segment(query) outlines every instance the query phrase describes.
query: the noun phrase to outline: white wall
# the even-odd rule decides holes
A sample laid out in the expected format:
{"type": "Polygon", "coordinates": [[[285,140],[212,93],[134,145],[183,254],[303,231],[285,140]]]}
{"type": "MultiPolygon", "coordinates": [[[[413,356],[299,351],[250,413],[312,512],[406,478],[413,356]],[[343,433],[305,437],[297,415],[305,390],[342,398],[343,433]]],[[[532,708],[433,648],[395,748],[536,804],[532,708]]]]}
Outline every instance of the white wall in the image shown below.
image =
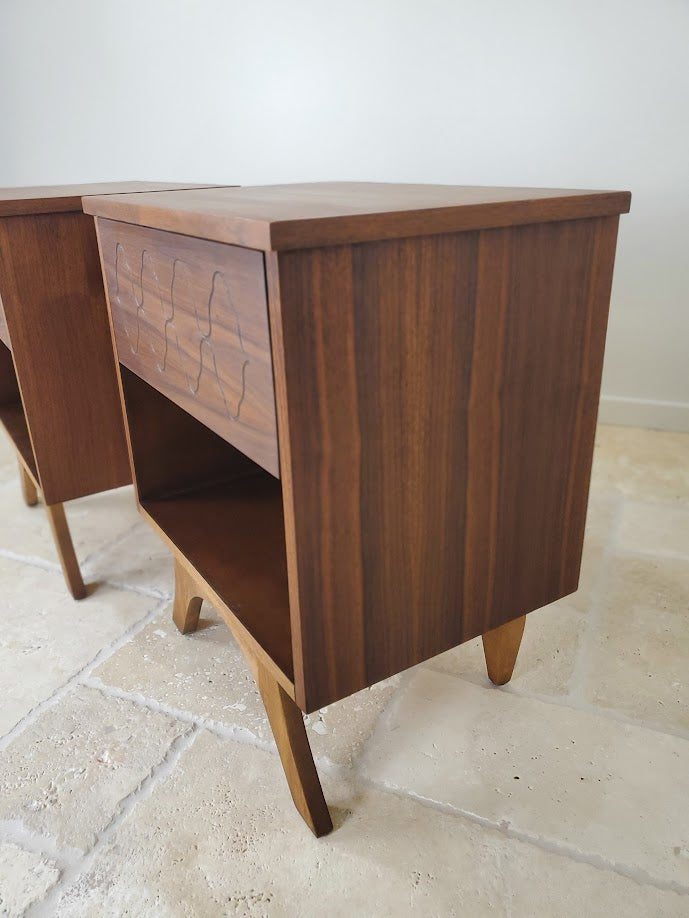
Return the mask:
{"type": "Polygon", "coordinates": [[[297,180],[354,179],[632,189],[632,214],[622,218],[604,382],[603,417],[623,422],[689,428],[689,3],[681,0],[321,0],[0,0],[0,185],[141,178],[247,184],[297,180]]]}

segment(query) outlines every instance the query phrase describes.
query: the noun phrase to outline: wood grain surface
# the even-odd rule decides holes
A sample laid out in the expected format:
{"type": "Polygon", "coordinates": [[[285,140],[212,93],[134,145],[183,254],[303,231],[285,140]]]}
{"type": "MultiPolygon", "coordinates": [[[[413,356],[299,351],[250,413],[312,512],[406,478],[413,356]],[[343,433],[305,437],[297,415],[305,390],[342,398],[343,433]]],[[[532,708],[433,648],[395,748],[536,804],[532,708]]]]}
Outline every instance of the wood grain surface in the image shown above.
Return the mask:
{"type": "Polygon", "coordinates": [[[18,469],[20,480],[20,486],[23,499],[26,505],[30,507],[36,506],[38,502],[38,490],[35,482],[22,460],[18,460],[18,469]]]}
{"type": "Polygon", "coordinates": [[[81,213],[59,213],[0,218],[0,288],[24,408],[45,502],[51,504],[126,484],[130,479],[112,347],[93,220],[81,213]]]}
{"type": "Polygon", "coordinates": [[[28,430],[21,402],[0,404],[0,421],[8,436],[22,465],[36,485],[40,485],[38,474],[28,430]]]}
{"type": "Polygon", "coordinates": [[[258,252],[105,220],[98,220],[98,230],[119,361],[270,472],[279,475],[275,406],[263,258],[258,252]]]}
{"type": "Polygon", "coordinates": [[[81,573],[67,522],[63,504],[59,503],[51,505],[46,504],[45,508],[53,538],[54,543],[57,549],[63,574],[72,597],[76,600],[84,599],[87,595],[87,591],[81,573]]]}
{"type": "Polygon", "coordinates": [[[105,195],[117,193],[137,193],[215,187],[211,185],[202,185],[190,183],[166,183],[138,181],[124,182],[92,183],[67,185],[7,187],[0,189],[0,217],[45,213],[76,212],[82,211],[82,197],[90,195],[105,195]]]}
{"type": "Polygon", "coordinates": [[[333,182],[249,187],[227,187],[129,195],[92,196],[84,200],[84,211],[98,216],[267,251],[293,249],[521,224],[614,215],[630,210],[629,192],[556,189],[333,182]]]}
{"type": "Polygon", "coordinates": [[[204,581],[223,598],[228,609],[270,657],[289,680],[293,680],[293,671],[282,502],[280,483],[266,472],[244,478],[158,500],[142,500],[142,509],[170,545],[189,562],[204,581]]]}
{"type": "Polygon", "coordinates": [[[333,824],[323,793],[311,751],[302,714],[299,708],[267,670],[257,661],[255,668],[257,685],[262,698],[294,803],[298,811],[316,837],[321,837],[332,831],[333,824]]]}
{"type": "Polygon", "coordinates": [[[12,354],[10,350],[6,345],[0,344],[0,405],[21,403],[21,401],[12,354]]]}
{"type": "Polygon", "coordinates": [[[511,680],[522,639],[526,621],[526,616],[521,616],[481,635],[489,678],[495,685],[503,685],[511,680]]]}
{"type": "Polygon", "coordinates": [[[123,399],[126,413],[128,444],[137,496],[140,500],[159,499],[218,483],[222,483],[254,473],[257,468],[254,463],[222,438],[122,365],[119,369],[123,399]]]}
{"type": "MultiPolygon", "coordinates": [[[[294,697],[292,654],[281,483],[215,433],[124,366],[120,366],[120,380],[127,421],[128,440],[138,501],[143,514],[172,549],[177,565],[183,564],[197,591],[193,596],[202,596],[213,604],[235,634],[276,678],[290,697],[294,697]]],[[[185,588],[182,595],[192,596],[185,588]]]]}
{"type": "Polygon", "coordinates": [[[281,253],[267,258],[278,408],[297,703],[309,712],[575,591],[578,580],[618,219],[609,217],[281,253]]]}

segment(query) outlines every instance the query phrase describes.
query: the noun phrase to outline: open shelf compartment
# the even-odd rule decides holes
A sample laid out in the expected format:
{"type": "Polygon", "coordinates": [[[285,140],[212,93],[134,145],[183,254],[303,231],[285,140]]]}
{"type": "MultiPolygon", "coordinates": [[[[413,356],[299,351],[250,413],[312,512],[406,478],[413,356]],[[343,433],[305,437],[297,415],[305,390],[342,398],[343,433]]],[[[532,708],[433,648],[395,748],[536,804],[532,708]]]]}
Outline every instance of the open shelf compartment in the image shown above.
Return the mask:
{"type": "Polygon", "coordinates": [[[224,601],[232,613],[269,655],[282,672],[293,682],[293,668],[281,483],[264,471],[250,476],[161,499],[140,501],[142,509],[170,543],[184,556],[207,583],[224,601]]]}
{"type": "Polygon", "coordinates": [[[227,610],[242,626],[292,686],[294,679],[288,581],[281,483],[148,384],[120,366],[140,510],[178,556],[182,555],[223,603],[227,610]]]}
{"type": "Polygon", "coordinates": [[[40,487],[37,468],[28,428],[22,403],[13,363],[12,355],[8,347],[0,342],[0,422],[8,435],[20,460],[37,487],[40,487]]]}

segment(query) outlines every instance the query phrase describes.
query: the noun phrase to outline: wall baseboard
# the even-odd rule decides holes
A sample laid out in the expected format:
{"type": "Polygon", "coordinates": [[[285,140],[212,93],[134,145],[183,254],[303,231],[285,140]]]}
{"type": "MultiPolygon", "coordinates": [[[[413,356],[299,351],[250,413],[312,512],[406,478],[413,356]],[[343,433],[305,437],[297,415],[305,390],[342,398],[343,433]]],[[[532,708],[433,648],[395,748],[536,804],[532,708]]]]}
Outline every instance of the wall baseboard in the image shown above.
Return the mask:
{"type": "Polygon", "coordinates": [[[689,432],[689,402],[675,402],[605,395],[600,398],[599,423],[674,431],[689,432]]]}

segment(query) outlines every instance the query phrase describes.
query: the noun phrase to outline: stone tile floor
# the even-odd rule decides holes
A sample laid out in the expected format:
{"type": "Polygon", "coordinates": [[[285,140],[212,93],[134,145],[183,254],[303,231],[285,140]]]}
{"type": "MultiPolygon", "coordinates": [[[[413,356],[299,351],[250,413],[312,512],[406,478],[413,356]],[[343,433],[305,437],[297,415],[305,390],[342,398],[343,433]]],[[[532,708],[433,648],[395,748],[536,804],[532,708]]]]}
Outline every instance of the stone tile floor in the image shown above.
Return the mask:
{"type": "Polygon", "coordinates": [[[135,513],[130,488],[77,501],[67,511],[87,580],[99,585],[85,601],[76,604],[66,595],[43,512],[22,506],[10,450],[0,441],[0,578],[3,601],[0,640],[0,914],[4,916],[402,916],[689,916],[689,435],[600,427],[598,437],[581,587],[576,594],[530,616],[513,681],[501,690],[488,684],[479,642],[472,642],[309,718],[307,727],[337,829],[320,842],[312,838],[293,809],[254,684],[228,632],[210,607],[204,606],[202,628],[194,636],[179,636],[170,623],[171,565],[166,550],[135,513]]]}

